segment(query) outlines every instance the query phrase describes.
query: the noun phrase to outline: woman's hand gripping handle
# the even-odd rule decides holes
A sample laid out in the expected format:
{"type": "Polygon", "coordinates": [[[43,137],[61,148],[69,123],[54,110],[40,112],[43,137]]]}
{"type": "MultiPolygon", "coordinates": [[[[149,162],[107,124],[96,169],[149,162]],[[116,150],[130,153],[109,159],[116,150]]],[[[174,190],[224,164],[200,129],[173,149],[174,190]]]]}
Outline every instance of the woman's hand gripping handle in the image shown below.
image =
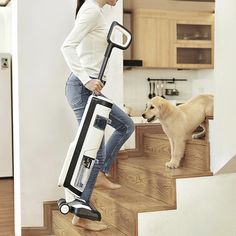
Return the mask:
{"type": "Polygon", "coordinates": [[[99,95],[100,94],[102,89],[104,86],[102,82],[98,79],[92,79],[88,81],[85,85],[85,87],[91,91],[96,95],[99,95]]]}

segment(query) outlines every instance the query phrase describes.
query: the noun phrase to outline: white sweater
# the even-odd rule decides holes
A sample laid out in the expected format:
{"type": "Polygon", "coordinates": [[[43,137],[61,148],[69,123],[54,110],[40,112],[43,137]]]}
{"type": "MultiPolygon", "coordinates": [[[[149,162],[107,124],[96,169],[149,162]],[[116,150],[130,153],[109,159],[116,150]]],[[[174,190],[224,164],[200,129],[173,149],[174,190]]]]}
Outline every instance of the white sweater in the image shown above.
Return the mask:
{"type": "Polygon", "coordinates": [[[80,9],[77,15],[74,26],[72,30],[67,37],[62,46],[61,49],[66,62],[72,72],[85,84],[91,79],[89,76],[97,78],[99,73],[100,69],[104,56],[107,45],[106,37],[108,32],[108,30],[102,10],[98,4],[95,0],[86,0],[80,9]]]}

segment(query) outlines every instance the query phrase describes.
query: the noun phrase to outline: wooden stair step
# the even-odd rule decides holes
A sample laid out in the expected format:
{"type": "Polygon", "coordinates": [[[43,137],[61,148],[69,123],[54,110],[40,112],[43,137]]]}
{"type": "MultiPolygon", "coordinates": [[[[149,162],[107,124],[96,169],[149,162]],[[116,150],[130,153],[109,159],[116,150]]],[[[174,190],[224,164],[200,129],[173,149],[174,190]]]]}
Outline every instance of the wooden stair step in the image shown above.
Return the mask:
{"type": "Polygon", "coordinates": [[[96,232],[87,230],[85,230],[79,227],[73,226],[71,222],[73,217],[73,215],[71,214],[64,215],[62,214],[58,211],[53,211],[53,221],[52,219],[53,233],[57,236],[112,236],[127,236],[113,226],[109,224],[109,228],[105,230],[100,232],[96,232]]]}
{"type": "Polygon", "coordinates": [[[192,169],[184,167],[177,169],[170,169],[165,167],[165,163],[160,164],[158,158],[154,157],[135,157],[124,160],[118,160],[117,167],[117,180],[122,186],[126,186],[131,189],[145,194],[151,197],[165,202],[171,205],[175,206],[176,202],[176,196],[175,198],[176,189],[176,185],[175,178],[180,178],[206,176],[212,175],[211,171],[201,171],[196,169],[192,169]]]}
{"type": "MultiPolygon", "coordinates": [[[[119,164],[117,166],[117,181],[123,186],[127,186],[127,187],[136,191],[142,193],[155,199],[161,200],[171,205],[176,206],[176,200],[175,196],[176,190],[176,184],[175,179],[159,175],[150,171],[137,168],[130,165],[125,165],[125,163],[119,161],[119,164]]],[[[136,158],[131,158],[134,159],[136,158]]]]}
{"type": "MultiPolygon", "coordinates": [[[[210,168],[209,151],[209,142],[203,139],[204,140],[198,139],[194,139],[192,140],[188,140],[186,143],[185,153],[183,161],[182,160],[182,165],[185,167],[190,167],[193,169],[205,170],[209,170],[210,168]]],[[[149,156],[153,156],[157,157],[160,161],[165,162],[169,161],[171,156],[170,151],[170,144],[168,139],[166,135],[164,134],[144,134],[144,154],[149,157],[149,156]]]]}
{"type": "MultiPolygon", "coordinates": [[[[168,140],[168,138],[166,134],[156,134],[148,133],[144,133],[144,136],[147,138],[159,139],[168,140]]],[[[198,144],[205,145],[206,141],[204,138],[202,139],[191,139],[187,140],[187,144],[198,144]]]]}
{"type": "MultiPolygon", "coordinates": [[[[127,166],[139,169],[147,173],[151,173],[160,175],[171,178],[189,178],[194,177],[209,176],[213,173],[207,170],[201,170],[193,168],[187,167],[183,167],[185,166],[175,169],[171,169],[166,167],[164,162],[163,161],[161,166],[159,158],[154,156],[146,157],[142,156],[144,157],[134,157],[123,160],[118,160],[118,168],[122,168],[122,166],[127,166]]],[[[117,175],[119,174],[118,172],[117,175]]]]}
{"type": "Polygon", "coordinates": [[[119,189],[115,190],[100,190],[96,189],[93,193],[93,200],[94,204],[101,213],[104,220],[110,224],[116,227],[126,235],[133,235],[131,236],[137,235],[138,217],[138,213],[145,212],[168,210],[173,209],[173,207],[164,202],[144,195],[131,189],[126,187],[127,186],[123,186],[119,189]]]}

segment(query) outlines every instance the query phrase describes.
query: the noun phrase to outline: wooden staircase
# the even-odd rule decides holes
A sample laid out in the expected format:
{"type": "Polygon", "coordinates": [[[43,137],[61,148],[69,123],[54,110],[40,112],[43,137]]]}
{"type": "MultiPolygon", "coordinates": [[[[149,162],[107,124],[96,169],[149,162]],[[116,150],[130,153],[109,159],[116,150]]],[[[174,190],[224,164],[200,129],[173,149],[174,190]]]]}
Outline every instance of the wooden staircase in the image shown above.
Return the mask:
{"type": "Polygon", "coordinates": [[[107,230],[100,232],[93,232],[84,230],[78,227],[72,225],[71,223],[73,216],[72,214],[69,214],[65,216],[63,215],[58,211],[53,211],[52,218],[53,216],[52,227],[52,228],[54,235],[59,236],[101,236],[99,235],[106,236],[125,236],[125,234],[124,234],[116,228],[111,225],[110,226],[107,230]]]}
{"type": "Polygon", "coordinates": [[[176,205],[176,179],[181,178],[207,176],[211,175],[209,164],[209,147],[208,134],[203,140],[190,140],[187,142],[185,156],[180,168],[172,170],[165,167],[165,163],[170,159],[170,146],[167,138],[159,124],[140,124],[136,126],[136,149],[127,151],[125,157],[118,158],[114,164],[112,174],[112,180],[121,184],[123,188],[116,190],[94,190],[92,198],[94,204],[101,213],[104,221],[111,226],[108,230],[100,232],[91,232],[72,226],[71,222],[72,216],[71,214],[65,216],[61,214],[57,210],[53,210],[52,217],[52,234],[59,236],[107,236],[105,235],[114,236],[138,236],[138,214],[144,212],[148,212],[169,210],[179,208],[176,205]]]}

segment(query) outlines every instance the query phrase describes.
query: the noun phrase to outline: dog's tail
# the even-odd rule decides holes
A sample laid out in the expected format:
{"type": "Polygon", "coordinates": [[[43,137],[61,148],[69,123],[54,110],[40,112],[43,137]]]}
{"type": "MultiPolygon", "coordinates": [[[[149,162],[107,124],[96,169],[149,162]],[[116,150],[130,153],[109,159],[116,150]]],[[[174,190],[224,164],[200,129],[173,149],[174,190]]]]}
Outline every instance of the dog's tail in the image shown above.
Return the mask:
{"type": "Polygon", "coordinates": [[[193,139],[199,139],[204,137],[206,132],[205,126],[201,124],[202,125],[199,125],[202,129],[203,130],[197,133],[194,133],[192,136],[193,139]]]}

